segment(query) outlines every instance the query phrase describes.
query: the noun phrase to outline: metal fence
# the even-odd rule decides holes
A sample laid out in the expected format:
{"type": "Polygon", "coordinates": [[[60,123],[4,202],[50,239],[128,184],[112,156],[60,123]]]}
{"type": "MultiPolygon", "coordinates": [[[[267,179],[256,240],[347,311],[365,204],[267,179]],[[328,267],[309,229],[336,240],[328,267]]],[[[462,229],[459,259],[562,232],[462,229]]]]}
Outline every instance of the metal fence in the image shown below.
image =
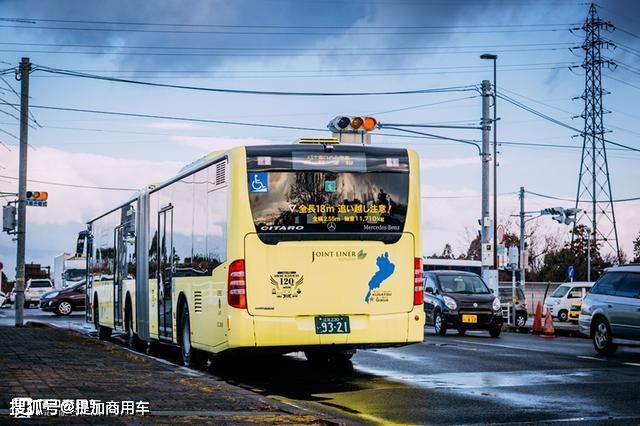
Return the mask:
{"type": "MultiPolygon", "coordinates": [[[[535,311],[538,301],[544,303],[545,291],[547,291],[547,296],[553,293],[557,287],[565,283],[555,282],[526,282],[524,291],[527,302],[527,307],[528,313],[532,315],[535,311]]],[[[499,284],[500,288],[511,288],[512,284],[510,281],[501,281],[499,284]]]]}

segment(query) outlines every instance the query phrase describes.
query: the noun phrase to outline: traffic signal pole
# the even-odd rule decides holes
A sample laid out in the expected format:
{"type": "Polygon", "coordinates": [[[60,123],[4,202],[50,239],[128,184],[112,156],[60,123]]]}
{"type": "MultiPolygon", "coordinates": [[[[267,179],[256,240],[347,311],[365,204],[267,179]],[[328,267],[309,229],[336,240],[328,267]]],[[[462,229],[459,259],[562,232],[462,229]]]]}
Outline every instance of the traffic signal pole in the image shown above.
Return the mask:
{"type": "Polygon", "coordinates": [[[520,285],[524,294],[525,288],[525,277],[526,267],[525,260],[526,262],[525,249],[525,191],[524,187],[520,187],[520,191],[519,195],[520,201],[520,262],[520,285]]]}
{"type": "Polygon", "coordinates": [[[16,77],[21,81],[20,131],[19,164],[18,218],[17,243],[17,248],[15,296],[15,307],[16,311],[15,320],[15,327],[22,327],[24,322],[24,312],[25,268],[26,234],[26,202],[27,168],[28,128],[29,75],[31,68],[31,64],[29,58],[23,57],[20,64],[18,73],[16,77]]]}
{"type": "MultiPolygon", "coordinates": [[[[481,86],[482,96],[482,199],[481,206],[482,204],[481,221],[481,261],[483,276],[485,278],[491,262],[485,262],[489,257],[487,253],[487,247],[490,240],[489,217],[489,187],[490,165],[491,158],[490,151],[490,130],[491,128],[489,115],[491,91],[490,81],[484,79],[481,86]]],[[[490,259],[493,260],[493,254],[490,259]]]]}

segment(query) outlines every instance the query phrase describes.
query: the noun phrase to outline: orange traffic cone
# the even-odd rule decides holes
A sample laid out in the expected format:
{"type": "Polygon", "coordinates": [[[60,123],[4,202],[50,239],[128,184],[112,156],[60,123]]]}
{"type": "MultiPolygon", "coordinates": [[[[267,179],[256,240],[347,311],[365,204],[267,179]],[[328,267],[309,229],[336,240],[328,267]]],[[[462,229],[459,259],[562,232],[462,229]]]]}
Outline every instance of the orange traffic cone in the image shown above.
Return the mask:
{"type": "Polygon", "coordinates": [[[535,312],[533,326],[532,330],[534,334],[539,334],[542,330],[542,302],[538,301],[535,312]]]}
{"type": "Polygon", "coordinates": [[[555,330],[553,326],[553,322],[552,318],[551,311],[548,307],[547,310],[545,320],[545,324],[541,334],[540,337],[549,338],[557,337],[555,335],[555,330]]]}

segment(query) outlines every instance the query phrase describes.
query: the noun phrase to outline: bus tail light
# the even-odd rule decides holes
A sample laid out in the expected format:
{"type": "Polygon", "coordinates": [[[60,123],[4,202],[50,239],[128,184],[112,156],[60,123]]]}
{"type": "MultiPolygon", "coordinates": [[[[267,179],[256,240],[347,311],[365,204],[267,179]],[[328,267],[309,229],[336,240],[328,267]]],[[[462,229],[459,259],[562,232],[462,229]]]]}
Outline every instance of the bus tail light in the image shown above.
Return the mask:
{"type": "Polygon", "coordinates": [[[414,261],[414,305],[422,305],[424,302],[424,286],[423,267],[421,258],[415,258],[414,261]]]}
{"type": "Polygon", "coordinates": [[[228,304],[233,307],[243,309],[247,308],[245,271],[245,263],[244,259],[234,260],[229,266],[228,277],[228,304]]]}

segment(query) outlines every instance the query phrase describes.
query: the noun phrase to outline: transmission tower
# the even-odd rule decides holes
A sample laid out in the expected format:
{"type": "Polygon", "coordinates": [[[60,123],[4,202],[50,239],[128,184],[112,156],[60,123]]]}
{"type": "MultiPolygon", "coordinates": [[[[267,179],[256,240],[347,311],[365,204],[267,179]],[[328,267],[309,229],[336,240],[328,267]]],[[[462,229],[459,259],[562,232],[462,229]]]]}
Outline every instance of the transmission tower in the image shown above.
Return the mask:
{"type": "Polygon", "coordinates": [[[582,67],[585,71],[585,89],[581,97],[584,101],[584,110],[580,117],[584,119],[583,145],[576,200],[576,207],[583,207],[582,213],[577,217],[576,224],[583,224],[591,228],[593,243],[600,243],[614,251],[619,261],[620,254],[605,142],[604,134],[609,132],[603,126],[603,115],[608,112],[603,107],[602,99],[604,94],[609,94],[601,87],[601,67],[615,67],[615,63],[601,57],[601,50],[615,47],[612,43],[601,38],[601,31],[611,31],[616,28],[609,22],[601,20],[598,16],[595,4],[591,4],[588,15],[582,28],[585,34],[585,40],[581,47],[584,51],[585,55],[582,67]]]}

